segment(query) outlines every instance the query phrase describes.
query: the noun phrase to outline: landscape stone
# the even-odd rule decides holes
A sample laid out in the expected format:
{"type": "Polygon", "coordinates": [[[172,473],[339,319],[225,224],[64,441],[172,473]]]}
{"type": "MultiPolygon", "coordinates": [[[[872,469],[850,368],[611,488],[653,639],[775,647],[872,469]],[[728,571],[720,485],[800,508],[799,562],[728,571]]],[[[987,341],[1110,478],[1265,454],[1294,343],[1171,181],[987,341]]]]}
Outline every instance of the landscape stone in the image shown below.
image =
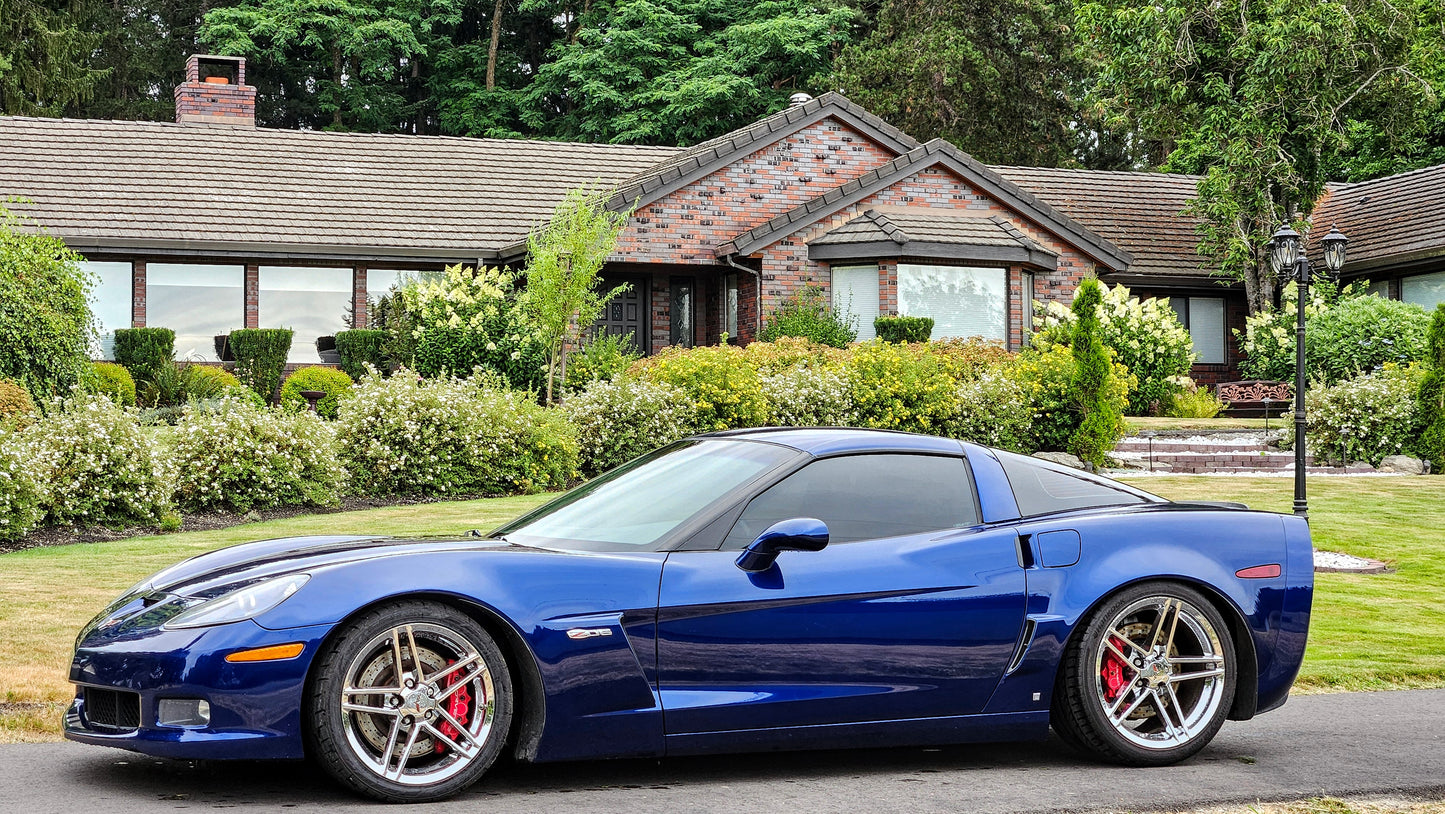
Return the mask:
{"type": "Polygon", "coordinates": [[[1405,455],[1391,455],[1384,458],[1378,467],[1379,471],[1413,475],[1422,475],[1426,473],[1424,460],[1405,455]]]}

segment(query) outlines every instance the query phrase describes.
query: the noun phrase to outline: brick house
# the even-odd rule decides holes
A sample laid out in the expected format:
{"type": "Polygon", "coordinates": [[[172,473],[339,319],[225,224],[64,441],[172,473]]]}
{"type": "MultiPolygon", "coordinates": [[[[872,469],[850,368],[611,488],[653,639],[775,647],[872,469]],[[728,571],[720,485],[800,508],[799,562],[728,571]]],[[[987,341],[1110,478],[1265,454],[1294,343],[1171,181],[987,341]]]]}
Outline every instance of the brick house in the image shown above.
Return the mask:
{"type": "MultiPolygon", "coordinates": [[[[16,206],[83,254],[97,276],[96,311],[104,327],[159,325],[176,329],[178,356],[214,360],[213,336],[240,327],[293,327],[293,363],[317,362],[314,338],[340,330],[348,313],[365,325],[367,305],[404,274],[434,271],[450,263],[521,264],[528,231],[542,221],[570,188],[595,181],[619,188],[612,205],[633,215],[603,274],[608,284],[632,283],[600,322],[609,332],[636,337],[640,350],[755,338],[767,313],[808,283],[859,318],[860,338],[871,336],[874,315],[899,312],[934,317],[936,336],[986,336],[1020,348],[1031,329],[1031,300],[1071,301],[1077,283],[1090,273],[1146,296],[1168,296],[1190,330],[1201,358],[1193,375],[1206,383],[1236,378],[1237,351],[1228,329],[1243,326],[1244,298],[1238,287],[1220,284],[1194,253],[1194,223],[1180,215],[1197,179],[1176,175],[984,166],[943,140],[920,143],[835,93],[805,100],[738,131],[689,148],[269,130],[254,127],[254,90],[244,84],[244,59],[201,56],[190,59],[187,80],[176,88],[178,123],[0,118],[0,194],[29,200],[16,206]]],[[[1402,227],[1410,196],[1441,195],[1443,167],[1334,189],[1323,207],[1353,238],[1348,274],[1381,275],[1385,294],[1420,301],[1445,298],[1445,229],[1423,235],[1402,227]],[[1375,232],[1402,233],[1367,250],[1375,232]]]]}

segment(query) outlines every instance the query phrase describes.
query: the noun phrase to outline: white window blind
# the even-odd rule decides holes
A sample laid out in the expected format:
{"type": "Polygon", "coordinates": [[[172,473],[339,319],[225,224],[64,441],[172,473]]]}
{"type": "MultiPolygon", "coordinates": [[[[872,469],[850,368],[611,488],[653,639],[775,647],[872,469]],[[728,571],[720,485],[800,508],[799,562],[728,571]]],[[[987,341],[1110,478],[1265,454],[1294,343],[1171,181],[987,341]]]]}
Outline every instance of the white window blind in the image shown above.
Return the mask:
{"type": "Polygon", "coordinates": [[[1226,345],[1224,300],[1220,298],[1209,298],[1191,297],[1189,301],[1189,316],[1188,327],[1195,351],[1201,364],[1224,364],[1226,360],[1226,345]]]}
{"type": "Polygon", "coordinates": [[[898,271],[899,313],[910,316],[929,317],[935,320],[931,338],[975,337],[999,340],[1006,339],[1007,292],[1006,269],[994,268],[900,264],[898,271]]]}
{"type": "Polygon", "coordinates": [[[879,315],[879,271],[876,265],[859,266],[837,266],[832,268],[832,303],[835,310],[856,320],[858,342],[875,339],[874,321],[879,315]]]}

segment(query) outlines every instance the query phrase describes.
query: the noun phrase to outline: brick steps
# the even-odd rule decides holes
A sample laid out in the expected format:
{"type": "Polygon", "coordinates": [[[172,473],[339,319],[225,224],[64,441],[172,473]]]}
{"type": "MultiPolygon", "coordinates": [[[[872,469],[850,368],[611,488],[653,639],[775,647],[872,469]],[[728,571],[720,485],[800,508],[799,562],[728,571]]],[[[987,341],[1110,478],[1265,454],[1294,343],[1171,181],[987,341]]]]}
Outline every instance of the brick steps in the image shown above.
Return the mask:
{"type": "MultiPolygon", "coordinates": [[[[1195,474],[1227,472],[1236,474],[1250,472],[1281,474],[1294,471],[1294,453],[1269,446],[1263,433],[1247,434],[1231,433],[1216,441],[1207,441],[1207,436],[1191,435],[1184,437],[1158,436],[1150,438],[1137,436],[1121,439],[1111,456],[1131,469],[1149,471],[1152,463],[1153,470],[1184,474],[1195,474]]],[[[1310,472],[1339,472],[1344,470],[1315,466],[1312,456],[1306,460],[1310,472]]]]}

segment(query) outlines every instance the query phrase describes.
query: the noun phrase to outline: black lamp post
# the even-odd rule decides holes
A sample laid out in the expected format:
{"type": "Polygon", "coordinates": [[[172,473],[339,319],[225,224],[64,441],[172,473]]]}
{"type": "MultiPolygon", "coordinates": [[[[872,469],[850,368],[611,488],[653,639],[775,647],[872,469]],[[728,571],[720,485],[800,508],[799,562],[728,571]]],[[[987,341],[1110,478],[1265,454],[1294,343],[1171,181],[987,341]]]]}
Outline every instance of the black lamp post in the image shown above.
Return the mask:
{"type": "MultiPolygon", "coordinates": [[[[1311,267],[1302,247],[1302,238],[1297,231],[1285,224],[1274,234],[1269,244],[1271,266],[1276,277],[1283,281],[1294,280],[1297,285],[1296,375],[1295,388],[1295,481],[1294,514],[1307,518],[1306,481],[1306,414],[1305,410],[1306,364],[1305,338],[1306,306],[1311,278],[1311,267]]],[[[1332,277],[1338,273],[1344,263],[1348,239],[1334,226],[1322,240],[1325,263],[1332,277]]]]}

